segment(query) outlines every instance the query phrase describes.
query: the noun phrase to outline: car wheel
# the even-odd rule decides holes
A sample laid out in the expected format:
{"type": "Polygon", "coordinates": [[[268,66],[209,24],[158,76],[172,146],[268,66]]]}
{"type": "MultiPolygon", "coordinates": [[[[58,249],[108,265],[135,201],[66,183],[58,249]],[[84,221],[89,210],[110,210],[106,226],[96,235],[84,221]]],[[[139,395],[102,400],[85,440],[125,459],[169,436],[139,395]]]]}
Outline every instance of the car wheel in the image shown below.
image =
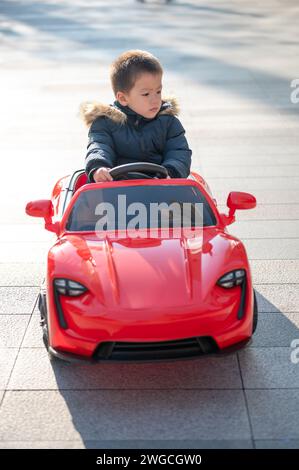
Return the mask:
{"type": "Polygon", "coordinates": [[[48,350],[49,346],[49,338],[48,327],[47,316],[46,301],[46,297],[40,293],[39,296],[38,302],[38,306],[40,313],[40,324],[42,328],[42,336],[43,342],[47,350],[48,350]]]}
{"type": "Polygon", "coordinates": [[[42,337],[44,345],[48,351],[49,345],[49,343],[48,328],[46,324],[44,325],[42,325],[43,336],[42,337]]]}
{"type": "Polygon", "coordinates": [[[256,294],[255,290],[253,290],[254,298],[253,319],[253,323],[252,334],[254,334],[256,330],[258,321],[258,306],[257,301],[256,294]]]}
{"type": "Polygon", "coordinates": [[[54,366],[54,363],[56,363],[60,361],[61,360],[56,357],[48,350],[48,356],[50,361],[54,366]]]}
{"type": "Polygon", "coordinates": [[[49,334],[47,316],[47,312],[46,295],[41,293],[40,292],[38,302],[38,306],[40,313],[40,324],[42,328],[42,336],[43,342],[48,352],[48,356],[51,363],[56,363],[57,361],[61,361],[61,359],[59,359],[52,354],[49,350],[49,334]]]}

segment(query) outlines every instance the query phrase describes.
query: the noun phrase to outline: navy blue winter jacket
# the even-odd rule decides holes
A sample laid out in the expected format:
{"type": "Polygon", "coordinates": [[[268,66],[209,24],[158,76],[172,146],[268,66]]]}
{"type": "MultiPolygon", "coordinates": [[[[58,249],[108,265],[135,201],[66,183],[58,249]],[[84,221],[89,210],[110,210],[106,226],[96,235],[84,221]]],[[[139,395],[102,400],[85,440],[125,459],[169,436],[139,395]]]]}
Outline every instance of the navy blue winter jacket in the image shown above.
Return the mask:
{"type": "Polygon", "coordinates": [[[81,104],[81,114],[85,122],[89,127],[87,152],[85,166],[87,175],[93,182],[93,172],[100,167],[107,167],[111,168],[123,164],[137,162],[148,162],[163,165],[171,177],[186,178],[190,172],[191,158],[192,152],[189,148],[185,135],[185,131],[180,121],[176,116],[178,112],[178,107],[175,98],[162,101],[162,105],[156,116],[152,119],[145,118],[126,106],[122,106],[117,100],[111,105],[104,105],[97,102],[81,104]]]}

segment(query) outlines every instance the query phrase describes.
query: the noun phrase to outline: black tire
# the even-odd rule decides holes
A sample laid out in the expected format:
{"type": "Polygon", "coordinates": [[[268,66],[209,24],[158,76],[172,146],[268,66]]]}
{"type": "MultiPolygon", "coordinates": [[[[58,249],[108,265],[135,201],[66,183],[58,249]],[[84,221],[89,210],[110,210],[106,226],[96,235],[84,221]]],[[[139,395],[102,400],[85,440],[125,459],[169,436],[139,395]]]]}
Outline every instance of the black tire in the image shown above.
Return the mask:
{"type": "Polygon", "coordinates": [[[44,295],[40,293],[39,296],[38,302],[38,306],[40,313],[40,324],[42,328],[42,336],[43,342],[47,350],[49,349],[49,338],[48,327],[47,316],[46,299],[45,295],[44,295]]]}
{"type": "Polygon", "coordinates": [[[258,306],[257,301],[256,294],[255,290],[253,290],[254,298],[253,319],[253,323],[252,334],[254,334],[256,330],[258,322],[258,306]]]}
{"type": "Polygon", "coordinates": [[[56,357],[48,350],[48,355],[50,362],[54,365],[56,363],[62,361],[56,357]]]}
{"type": "Polygon", "coordinates": [[[44,345],[48,351],[49,347],[49,340],[48,329],[47,325],[43,325],[42,327],[43,335],[42,337],[44,345]]]}
{"type": "MultiPolygon", "coordinates": [[[[38,302],[38,306],[40,313],[40,324],[42,328],[42,336],[43,342],[48,353],[49,360],[53,363],[59,362],[62,360],[60,359],[59,359],[55,356],[49,351],[49,334],[48,327],[47,314],[47,310],[46,295],[41,293],[40,292],[38,302]]],[[[67,363],[69,363],[66,361],[61,361],[67,363]]]]}

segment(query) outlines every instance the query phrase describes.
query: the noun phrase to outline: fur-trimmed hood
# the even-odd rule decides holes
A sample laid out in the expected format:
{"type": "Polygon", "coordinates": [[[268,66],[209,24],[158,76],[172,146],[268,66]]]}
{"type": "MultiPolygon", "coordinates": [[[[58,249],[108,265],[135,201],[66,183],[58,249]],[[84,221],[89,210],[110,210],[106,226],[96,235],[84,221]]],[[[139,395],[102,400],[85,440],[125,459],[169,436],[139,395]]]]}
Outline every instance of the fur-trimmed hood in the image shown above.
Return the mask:
{"type": "MultiPolygon", "coordinates": [[[[108,105],[95,101],[91,102],[85,102],[80,105],[80,115],[87,127],[89,127],[95,119],[101,116],[109,118],[117,124],[125,124],[127,120],[127,115],[135,115],[136,117],[140,116],[127,106],[123,106],[117,101],[114,102],[113,105],[108,105]]],[[[179,113],[179,106],[176,98],[174,97],[162,98],[162,104],[160,109],[156,116],[165,115],[177,116],[179,113]]],[[[146,120],[148,118],[142,118],[146,120]]]]}

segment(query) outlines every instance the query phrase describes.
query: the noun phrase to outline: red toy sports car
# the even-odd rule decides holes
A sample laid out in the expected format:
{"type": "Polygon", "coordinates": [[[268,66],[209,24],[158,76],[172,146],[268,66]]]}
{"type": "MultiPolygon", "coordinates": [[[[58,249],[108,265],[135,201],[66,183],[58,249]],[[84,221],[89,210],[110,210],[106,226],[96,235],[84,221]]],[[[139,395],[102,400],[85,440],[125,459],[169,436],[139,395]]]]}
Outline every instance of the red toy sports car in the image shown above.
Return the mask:
{"type": "Polygon", "coordinates": [[[205,354],[231,352],[247,344],[256,328],[258,311],[246,251],[241,241],[227,232],[226,226],[233,222],[235,210],[255,208],[256,202],[254,196],[241,192],[231,192],[227,198],[228,214],[220,214],[207,184],[202,177],[193,172],[187,179],[169,179],[164,167],[148,163],[133,163],[111,169],[112,182],[88,183],[84,170],[77,171],[72,175],[61,178],[55,185],[50,199],[29,202],[26,207],[27,215],[44,218],[46,228],[58,236],[48,253],[46,278],[39,296],[39,305],[44,342],[51,356],[67,360],[111,361],[116,360],[149,360],[198,357],[205,354]],[[182,223],[182,212],[168,211],[168,227],[162,216],[173,202],[180,208],[185,204],[190,210],[182,223]],[[142,213],[136,226],[136,210],[142,213]],[[133,235],[127,228],[137,227],[133,235]],[[160,209],[152,216],[152,207],[160,209]]]}

